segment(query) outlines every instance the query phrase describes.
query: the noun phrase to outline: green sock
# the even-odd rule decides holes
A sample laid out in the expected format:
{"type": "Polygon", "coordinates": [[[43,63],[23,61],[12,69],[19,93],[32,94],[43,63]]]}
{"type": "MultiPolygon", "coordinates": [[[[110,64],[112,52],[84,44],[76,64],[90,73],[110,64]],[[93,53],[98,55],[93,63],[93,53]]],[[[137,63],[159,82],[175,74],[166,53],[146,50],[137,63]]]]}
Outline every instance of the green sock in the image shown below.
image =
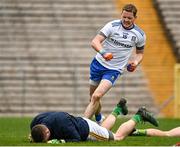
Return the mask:
{"type": "Polygon", "coordinates": [[[132,121],[133,119],[136,123],[140,123],[142,121],[142,117],[138,114],[136,114],[132,117],[132,121]]]}
{"type": "Polygon", "coordinates": [[[122,108],[117,106],[113,109],[113,110],[111,114],[115,116],[116,117],[121,114],[122,110],[122,108]]]}
{"type": "Polygon", "coordinates": [[[136,131],[131,134],[134,136],[147,136],[147,130],[145,129],[136,129],[136,131]]]}

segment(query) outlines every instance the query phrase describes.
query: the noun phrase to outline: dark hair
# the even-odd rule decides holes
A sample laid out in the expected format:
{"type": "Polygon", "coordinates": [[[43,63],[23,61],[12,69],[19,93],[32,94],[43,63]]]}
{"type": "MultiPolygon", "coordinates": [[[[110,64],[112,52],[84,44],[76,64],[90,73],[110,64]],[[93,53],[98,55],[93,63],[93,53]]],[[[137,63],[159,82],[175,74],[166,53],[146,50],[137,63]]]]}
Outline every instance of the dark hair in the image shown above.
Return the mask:
{"type": "Polygon", "coordinates": [[[136,17],[137,11],[137,9],[135,5],[131,4],[126,4],[122,9],[122,11],[132,12],[134,16],[135,17],[136,17]]]}
{"type": "Polygon", "coordinates": [[[45,130],[43,125],[36,125],[32,128],[31,133],[31,135],[34,142],[43,142],[44,140],[44,130],[45,130]]]}

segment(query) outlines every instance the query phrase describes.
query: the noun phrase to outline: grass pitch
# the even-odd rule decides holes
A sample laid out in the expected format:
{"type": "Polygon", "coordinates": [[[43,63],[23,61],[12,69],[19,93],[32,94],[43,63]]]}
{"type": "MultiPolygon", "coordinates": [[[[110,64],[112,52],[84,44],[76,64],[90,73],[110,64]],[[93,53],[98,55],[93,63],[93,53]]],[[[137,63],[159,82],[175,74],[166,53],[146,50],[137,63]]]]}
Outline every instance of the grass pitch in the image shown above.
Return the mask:
{"type": "MultiPolygon", "coordinates": [[[[45,144],[29,143],[28,139],[29,129],[29,125],[31,121],[31,118],[7,118],[3,117],[1,118],[0,119],[0,146],[48,146],[51,144],[45,144]]],[[[117,146],[171,146],[178,142],[180,142],[180,137],[136,137],[130,136],[125,139],[126,140],[120,141],[100,142],[87,142],[71,143],[59,144],[56,146],[62,146],[60,145],[67,146],[117,146]]],[[[159,119],[160,124],[159,129],[166,130],[179,126],[180,119],[159,119]]],[[[126,119],[118,119],[115,126],[114,125],[113,131],[115,131],[122,122],[126,121],[126,119]]],[[[152,125],[146,124],[142,124],[137,126],[137,128],[152,128],[152,125]]]]}

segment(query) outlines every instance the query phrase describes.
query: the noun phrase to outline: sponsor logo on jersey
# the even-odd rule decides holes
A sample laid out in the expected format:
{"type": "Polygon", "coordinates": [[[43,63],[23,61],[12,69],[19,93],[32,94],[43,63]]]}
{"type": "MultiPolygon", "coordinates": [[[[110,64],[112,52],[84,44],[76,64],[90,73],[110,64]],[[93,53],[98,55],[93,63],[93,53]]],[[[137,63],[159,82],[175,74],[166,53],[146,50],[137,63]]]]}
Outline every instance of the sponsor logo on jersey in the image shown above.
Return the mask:
{"type": "Polygon", "coordinates": [[[112,38],[110,38],[110,42],[111,40],[115,45],[120,46],[127,48],[132,48],[134,46],[127,44],[126,44],[119,42],[116,40],[112,38]]]}
{"type": "Polygon", "coordinates": [[[119,36],[119,34],[118,33],[114,33],[114,36],[119,36]]]}

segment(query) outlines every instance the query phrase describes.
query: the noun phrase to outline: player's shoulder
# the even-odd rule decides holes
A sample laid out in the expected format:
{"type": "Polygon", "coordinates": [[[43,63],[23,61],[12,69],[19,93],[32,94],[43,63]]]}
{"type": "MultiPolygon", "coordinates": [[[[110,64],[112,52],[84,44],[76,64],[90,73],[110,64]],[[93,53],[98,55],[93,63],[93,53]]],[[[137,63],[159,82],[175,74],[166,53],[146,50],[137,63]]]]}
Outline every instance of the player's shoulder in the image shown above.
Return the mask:
{"type": "Polygon", "coordinates": [[[61,111],[56,111],[58,112],[54,112],[54,115],[62,117],[62,116],[67,117],[69,116],[69,113],[61,111]]]}
{"type": "Polygon", "coordinates": [[[121,20],[115,19],[117,20],[112,20],[107,23],[112,27],[117,27],[121,25],[121,20]]]}
{"type": "Polygon", "coordinates": [[[133,30],[134,32],[141,36],[145,36],[145,32],[138,26],[135,24],[133,30]]]}
{"type": "Polygon", "coordinates": [[[68,118],[70,117],[69,113],[65,112],[54,112],[56,113],[52,114],[51,119],[55,119],[55,121],[63,122],[69,120],[68,118]]]}

